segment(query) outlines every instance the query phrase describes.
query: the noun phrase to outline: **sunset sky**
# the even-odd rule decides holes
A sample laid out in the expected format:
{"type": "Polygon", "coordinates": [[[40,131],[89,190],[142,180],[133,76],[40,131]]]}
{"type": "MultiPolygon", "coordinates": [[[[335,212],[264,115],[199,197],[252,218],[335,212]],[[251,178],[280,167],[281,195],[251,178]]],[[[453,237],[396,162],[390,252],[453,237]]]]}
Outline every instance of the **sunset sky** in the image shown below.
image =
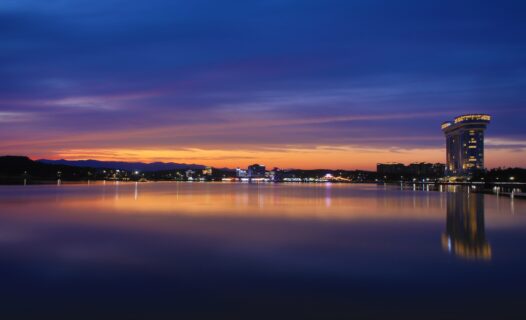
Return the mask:
{"type": "Polygon", "coordinates": [[[233,1],[201,0],[184,1],[46,0],[1,0],[0,8],[0,154],[27,155],[34,159],[88,159],[138,161],[169,161],[233,167],[260,162],[268,166],[314,168],[373,169],[377,162],[399,161],[407,163],[418,161],[445,162],[445,142],[439,124],[463,113],[489,113],[494,117],[486,133],[486,167],[526,165],[526,1],[449,1],[407,0],[402,7],[399,1],[363,0],[321,1],[301,0],[233,1]]]}

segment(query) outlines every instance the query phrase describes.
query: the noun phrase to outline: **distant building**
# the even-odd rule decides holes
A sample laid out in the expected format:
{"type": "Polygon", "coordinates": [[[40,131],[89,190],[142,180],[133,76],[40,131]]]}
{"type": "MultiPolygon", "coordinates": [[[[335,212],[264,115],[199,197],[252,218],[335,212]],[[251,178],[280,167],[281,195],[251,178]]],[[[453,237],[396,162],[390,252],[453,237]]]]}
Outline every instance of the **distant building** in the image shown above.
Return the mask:
{"type": "Polygon", "coordinates": [[[211,176],[213,172],[212,168],[210,167],[206,167],[206,168],[202,170],[202,174],[205,176],[211,176]]]}
{"type": "Polygon", "coordinates": [[[195,174],[195,171],[190,169],[188,170],[186,170],[185,175],[187,179],[193,179],[195,174]]]}
{"type": "Polygon", "coordinates": [[[445,170],[445,165],[440,163],[428,163],[422,162],[420,163],[411,163],[408,167],[408,172],[411,176],[416,177],[443,177],[445,170]]]}
{"type": "Polygon", "coordinates": [[[283,171],[278,168],[275,167],[275,168],[271,170],[268,174],[269,181],[278,182],[283,180],[283,171]]]}
{"type": "Polygon", "coordinates": [[[250,178],[264,178],[266,173],[266,169],[264,165],[256,164],[254,164],[249,166],[247,171],[249,179],[250,178]]]}
{"type": "Polygon", "coordinates": [[[248,177],[248,175],[247,170],[242,169],[238,168],[236,168],[236,177],[239,178],[244,178],[248,177]]]}
{"type": "Polygon", "coordinates": [[[490,115],[484,114],[469,114],[456,117],[453,122],[445,122],[440,126],[446,137],[446,165],[445,174],[449,177],[455,177],[468,176],[478,169],[484,169],[484,132],[491,119],[490,115]]]}

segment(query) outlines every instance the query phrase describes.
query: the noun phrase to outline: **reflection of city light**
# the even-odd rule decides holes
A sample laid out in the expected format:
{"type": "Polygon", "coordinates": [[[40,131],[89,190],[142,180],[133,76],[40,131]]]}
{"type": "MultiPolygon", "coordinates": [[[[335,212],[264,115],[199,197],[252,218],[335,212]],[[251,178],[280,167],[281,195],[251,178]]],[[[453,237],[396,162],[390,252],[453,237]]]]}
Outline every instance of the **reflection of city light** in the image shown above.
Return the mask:
{"type": "Polygon", "coordinates": [[[484,197],[480,194],[470,195],[468,187],[467,192],[463,190],[447,195],[447,206],[446,231],[442,236],[443,249],[461,258],[477,260],[491,260],[492,254],[491,247],[487,240],[485,235],[484,214],[484,197]]]}

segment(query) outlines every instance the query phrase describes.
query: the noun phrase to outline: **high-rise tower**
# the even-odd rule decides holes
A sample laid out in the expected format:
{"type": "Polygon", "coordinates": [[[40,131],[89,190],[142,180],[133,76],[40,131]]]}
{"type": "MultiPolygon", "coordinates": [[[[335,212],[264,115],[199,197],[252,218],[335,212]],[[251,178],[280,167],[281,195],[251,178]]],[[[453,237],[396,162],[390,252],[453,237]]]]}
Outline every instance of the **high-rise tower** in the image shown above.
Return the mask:
{"type": "Polygon", "coordinates": [[[492,117],[486,114],[467,114],[455,118],[453,122],[444,122],[441,127],[446,137],[446,176],[451,177],[465,177],[470,175],[476,170],[484,168],[484,132],[492,117]]]}

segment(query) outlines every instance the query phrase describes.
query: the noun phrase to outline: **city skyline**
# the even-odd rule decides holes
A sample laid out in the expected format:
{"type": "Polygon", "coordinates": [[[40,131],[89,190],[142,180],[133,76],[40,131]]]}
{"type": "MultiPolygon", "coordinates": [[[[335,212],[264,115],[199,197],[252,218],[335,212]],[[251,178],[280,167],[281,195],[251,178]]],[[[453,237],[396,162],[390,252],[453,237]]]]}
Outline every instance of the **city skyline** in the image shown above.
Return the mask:
{"type": "Polygon", "coordinates": [[[205,0],[190,3],[153,0],[147,3],[111,1],[8,1],[0,3],[1,26],[0,109],[0,154],[29,155],[33,159],[86,159],[153,162],[181,162],[233,168],[261,162],[271,167],[312,169],[316,168],[373,170],[380,161],[446,163],[444,137],[438,126],[444,121],[466,113],[492,114],[492,124],[486,131],[484,167],[526,167],[525,61],[521,50],[526,44],[526,23],[521,15],[526,5],[519,1],[486,2],[472,1],[408,2],[402,7],[395,2],[331,1],[232,2],[228,4],[205,0]]]}

